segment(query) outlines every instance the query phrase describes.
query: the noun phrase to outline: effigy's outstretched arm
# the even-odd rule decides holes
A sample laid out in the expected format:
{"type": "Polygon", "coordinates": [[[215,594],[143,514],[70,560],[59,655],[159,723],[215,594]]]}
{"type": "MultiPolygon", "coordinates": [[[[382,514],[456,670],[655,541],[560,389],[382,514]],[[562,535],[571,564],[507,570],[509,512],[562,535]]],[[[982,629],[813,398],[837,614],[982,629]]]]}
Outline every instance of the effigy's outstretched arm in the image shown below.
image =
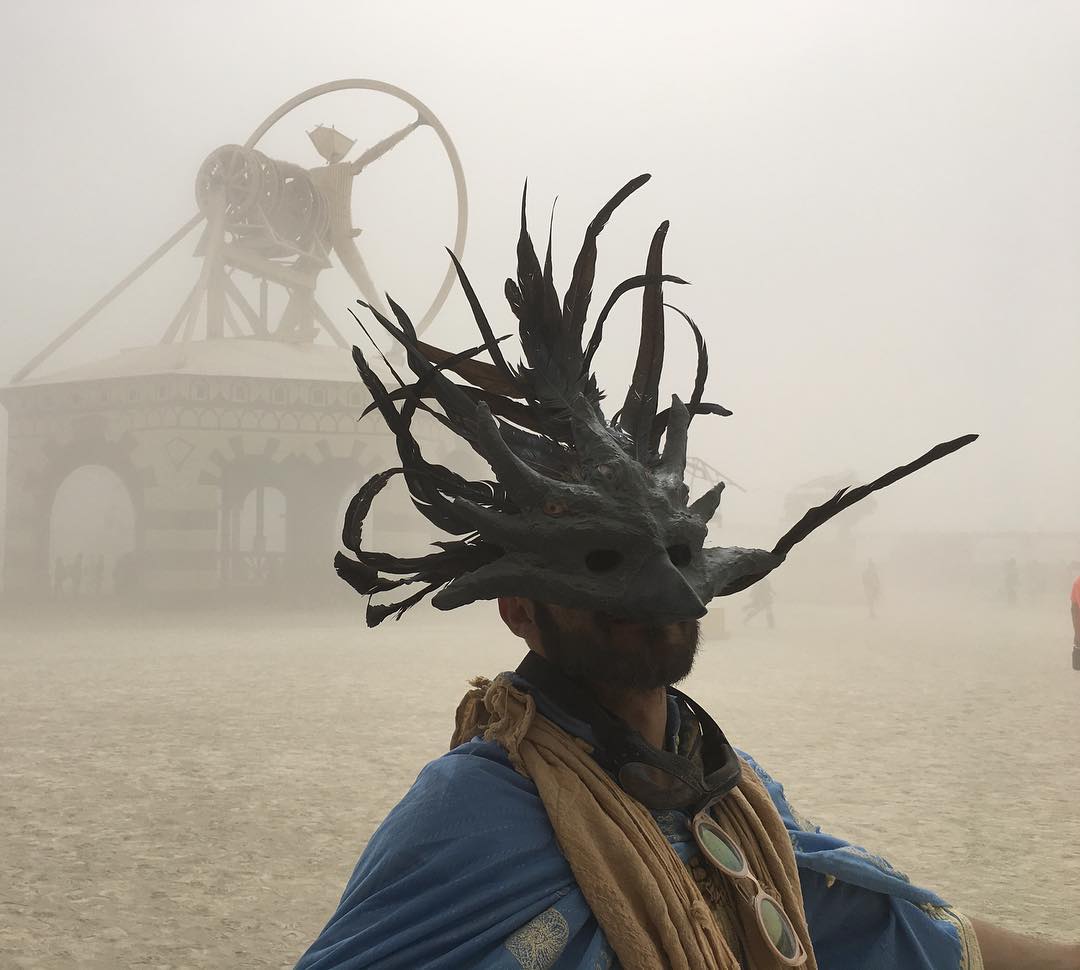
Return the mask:
{"type": "Polygon", "coordinates": [[[412,132],[426,123],[423,117],[419,115],[415,121],[386,137],[361,154],[356,160],[350,163],[352,174],[358,174],[370,163],[376,160],[391,150],[412,132]]]}

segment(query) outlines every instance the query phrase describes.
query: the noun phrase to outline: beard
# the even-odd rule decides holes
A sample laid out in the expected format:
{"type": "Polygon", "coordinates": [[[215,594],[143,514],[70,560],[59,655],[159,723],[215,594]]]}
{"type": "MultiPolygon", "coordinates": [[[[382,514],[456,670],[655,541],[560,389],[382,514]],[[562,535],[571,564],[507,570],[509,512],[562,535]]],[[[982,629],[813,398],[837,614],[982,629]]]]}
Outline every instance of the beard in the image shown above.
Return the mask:
{"type": "Polygon", "coordinates": [[[536,624],[545,656],[571,678],[590,683],[599,683],[628,690],[645,691],[668,686],[684,679],[692,669],[700,637],[699,623],[696,619],[661,625],[622,622],[604,613],[575,613],[574,622],[562,622],[546,604],[534,601],[536,624]]]}

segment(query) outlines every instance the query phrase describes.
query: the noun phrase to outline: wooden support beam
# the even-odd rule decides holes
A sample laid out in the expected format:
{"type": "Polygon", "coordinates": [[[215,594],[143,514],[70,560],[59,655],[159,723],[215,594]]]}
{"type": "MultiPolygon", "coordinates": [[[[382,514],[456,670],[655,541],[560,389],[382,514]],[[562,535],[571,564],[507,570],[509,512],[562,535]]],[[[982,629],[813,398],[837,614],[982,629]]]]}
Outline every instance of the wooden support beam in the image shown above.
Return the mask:
{"type": "Polygon", "coordinates": [[[329,334],[334,341],[339,347],[347,349],[351,347],[350,343],[345,339],[317,300],[314,300],[314,310],[315,316],[319,323],[329,334]]]}
{"type": "Polygon", "coordinates": [[[203,214],[197,213],[130,273],[18,371],[12,378],[12,383],[20,382],[65,343],[98,313],[187,235],[191,230],[203,220],[203,214]]]}
{"type": "Polygon", "coordinates": [[[188,319],[193,310],[198,308],[198,303],[201,298],[203,288],[201,276],[199,277],[160,340],[161,344],[173,342],[181,327],[188,319]]]}
{"type": "Polygon", "coordinates": [[[237,306],[247,321],[256,337],[268,338],[269,334],[265,319],[252,308],[231,276],[226,275],[224,284],[226,293],[237,306]]]}
{"type": "Polygon", "coordinates": [[[225,263],[260,277],[268,279],[287,287],[314,290],[316,281],[313,275],[299,273],[277,265],[270,261],[253,254],[230,242],[222,247],[222,257],[225,263]]]}
{"type": "Polygon", "coordinates": [[[219,265],[212,269],[207,289],[206,310],[206,339],[224,339],[226,305],[225,300],[223,268],[219,265]]]}
{"type": "Polygon", "coordinates": [[[182,337],[182,342],[186,344],[190,341],[194,333],[202,304],[200,300],[191,307],[184,325],[182,337]]]}
{"type": "Polygon", "coordinates": [[[234,337],[239,338],[243,338],[247,336],[242,330],[237,321],[228,302],[223,300],[222,309],[224,322],[234,337]]]}
{"type": "MultiPolygon", "coordinates": [[[[224,244],[226,199],[224,190],[219,188],[214,191],[210,200],[210,211],[207,218],[207,227],[201,241],[203,263],[201,275],[206,292],[206,339],[220,339],[224,337],[224,264],[222,256],[224,244]]],[[[191,333],[185,328],[184,341],[190,340],[191,333]]]]}

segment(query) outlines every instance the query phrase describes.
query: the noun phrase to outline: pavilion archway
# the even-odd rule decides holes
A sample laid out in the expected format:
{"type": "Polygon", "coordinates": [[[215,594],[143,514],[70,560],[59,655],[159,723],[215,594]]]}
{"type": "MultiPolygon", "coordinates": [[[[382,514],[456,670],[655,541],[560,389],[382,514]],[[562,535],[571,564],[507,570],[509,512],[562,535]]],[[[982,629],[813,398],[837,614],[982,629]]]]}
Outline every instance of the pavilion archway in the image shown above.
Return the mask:
{"type": "Polygon", "coordinates": [[[136,552],[136,506],[128,486],[114,470],[102,464],[86,464],[73,469],[59,484],[53,496],[48,525],[48,556],[54,595],[73,598],[123,592],[136,552]]]}

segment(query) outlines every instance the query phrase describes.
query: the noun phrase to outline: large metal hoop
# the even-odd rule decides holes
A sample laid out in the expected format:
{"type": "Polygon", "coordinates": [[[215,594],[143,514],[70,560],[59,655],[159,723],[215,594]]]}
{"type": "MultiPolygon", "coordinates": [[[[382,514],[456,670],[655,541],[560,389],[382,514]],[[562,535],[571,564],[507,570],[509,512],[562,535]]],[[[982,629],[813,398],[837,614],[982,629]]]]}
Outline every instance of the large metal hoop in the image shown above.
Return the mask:
{"type": "MultiPolygon", "coordinates": [[[[270,129],[292,111],[301,105],[329,93],[345,90],[370,90],[390,95],[412,106],[437,135],[447,155],[454,177],[457,200],[457,222],[452,250],[460,261],[463,255],[468,219],[468,201],[463,169],[458,153],[446,129],[427,105],[400,87],[372,79],[355,78],[328,82],[309,89],[297,95],[272,112],[255,130],[243,146],[252,149],[270,129]]],[[[425,330],[447,298],[456,278],[454,267],[450,265],[433,301],[416,325],[418,335],[425,330]]]]}

